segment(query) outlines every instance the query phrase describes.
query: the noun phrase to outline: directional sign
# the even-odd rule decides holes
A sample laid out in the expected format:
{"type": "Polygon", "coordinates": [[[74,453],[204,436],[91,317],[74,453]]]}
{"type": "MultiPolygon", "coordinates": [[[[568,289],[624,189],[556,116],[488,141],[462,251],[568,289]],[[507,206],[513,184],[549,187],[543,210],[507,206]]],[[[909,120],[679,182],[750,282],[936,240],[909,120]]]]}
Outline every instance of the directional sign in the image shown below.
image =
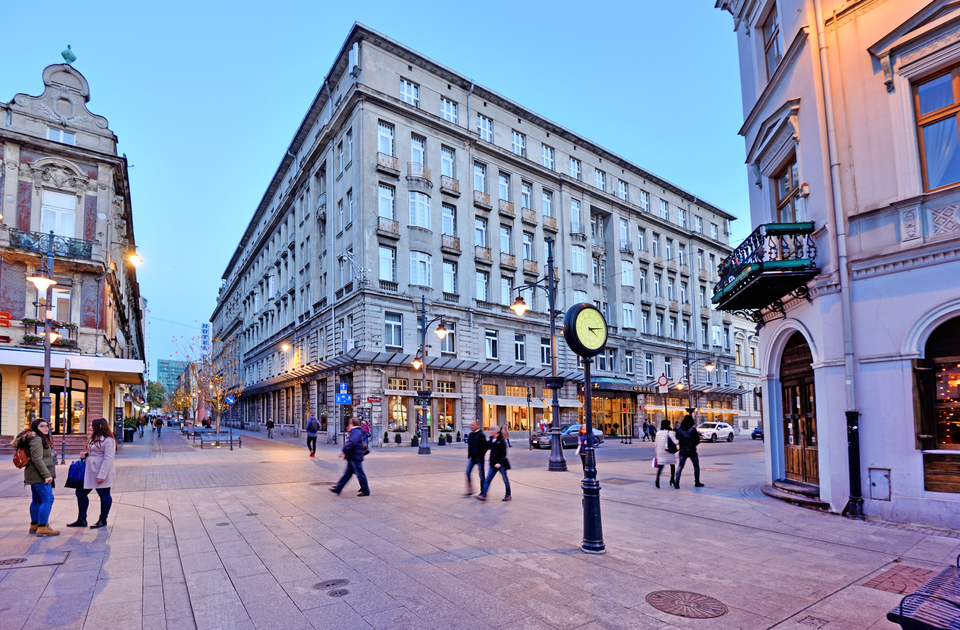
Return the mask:
{"type": "Polygon", "coordinates": [[[8,312],[0,312],[0,327],[11,327],[10,319],[12,318],[12,314],[8,312]]]}
{"type": "Polygon", "coordinates": [[[662,386],[666,386],[668,384],[668,380],[666,376],[665,375],[661,375],[658,379],[658,385],[662,386]]]}
{"type": "Polygon", "coordinates": [[[339,390],[341,394],[345,394],[348,393],[348,383],[344,382],[340,382],[339,384],[340,388],[339,390]]]}
{"type": "Polygon", "coordinates": [[[336,394],[336,404],[341,405],[352,405],[352,394],[336,394]]]}
{"type": "Polygon", "coordinates": [[[229,395],[225,397],[225,400],[226,404],[231,405],[235,403],[235,398],[232,396],[229,396],[229,395]]]}

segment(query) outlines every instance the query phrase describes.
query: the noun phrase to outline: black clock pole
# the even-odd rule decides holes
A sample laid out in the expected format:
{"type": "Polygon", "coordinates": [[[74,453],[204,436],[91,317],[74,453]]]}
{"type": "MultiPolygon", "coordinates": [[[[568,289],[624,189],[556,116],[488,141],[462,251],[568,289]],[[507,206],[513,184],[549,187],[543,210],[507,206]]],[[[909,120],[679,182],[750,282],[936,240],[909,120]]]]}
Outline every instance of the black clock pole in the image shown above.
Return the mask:
{"type": "Polygon", "coordinates": [[[592,392],[591,371],[592,357],[584,357],[584,412],[586,424],[585,457],[585,465],[584,478],[582,482],[583,498],[583,534],[582,551],[593,554],[601,554],[605,552],[605,546],[603,542],[600,503],[600,487],[597,477],[594,442],[592,410],[592,392]]]}

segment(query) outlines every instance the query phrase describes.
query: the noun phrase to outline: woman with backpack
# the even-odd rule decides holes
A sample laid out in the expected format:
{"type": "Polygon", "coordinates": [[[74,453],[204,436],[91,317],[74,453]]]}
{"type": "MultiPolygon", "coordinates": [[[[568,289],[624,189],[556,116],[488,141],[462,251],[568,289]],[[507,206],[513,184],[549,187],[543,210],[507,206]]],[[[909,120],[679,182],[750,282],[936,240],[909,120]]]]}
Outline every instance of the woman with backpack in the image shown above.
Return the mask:
{"type": "Polygon", "coordinates": [[[480,494],[476,496],[478,500],[485,501],[487,492],[492,481],[499,471],[504,482],[506,494],[503,501],[512,501],[511,491],[507,471],[511,468],[506,455],[507,451],[508,428],[495,426],[491,429],[489,469],[480,494]]]}
{"type": "Polygon", "coordinates": [[[656,480],[655,484],[658,489],[660,486],[660,477],[663,469],[666,465],[670,465],[670,478],[669,483],[676,488],[676,462],[679,443],[675,433],[670,427],[670,423],[668,419],[663,419],[655,437],[655,447],[657,470],[656,480]]]}
{"type": "Polygon", "coordinates": [[[48,421],[42,418],[32,420],[29,430],[18,435],[13,444],[16,449],[24,449],[29,456],[29,461],[24,468],[24,484],[32,487],[32,501],[30,507],[30,533],[39,536],[55,536],[61,533],[49,527],[49,517],[54,499],[53,490],[55,482],[55,466],[56,460],[48,421]]]}
{"type": "Polygon", "coordinates": [[[114,483],[116,473],[114,461],[117,448],[117,442],[107,420],[102,417],[93,421],[90,436],[87,443],[87,452],[80,457],[86,461],[84,476],[83,488],[76,489],[79,515],[77,521],[66,525],[70,527],[87,527],[87,514],[90,491],[96,489],[101,505],[99,520],[89,528],[96,529],[106,526],[109,513],[112,505],[111,488],[114,483]]]}

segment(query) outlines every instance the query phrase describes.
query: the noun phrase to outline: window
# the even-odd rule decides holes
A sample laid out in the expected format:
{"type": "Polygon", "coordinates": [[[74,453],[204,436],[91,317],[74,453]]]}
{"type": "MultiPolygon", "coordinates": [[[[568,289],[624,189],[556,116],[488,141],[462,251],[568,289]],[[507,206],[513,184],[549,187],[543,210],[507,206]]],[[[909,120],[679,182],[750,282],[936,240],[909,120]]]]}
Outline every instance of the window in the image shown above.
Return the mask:
{"type": "Polygon", "coordinates": [[[735,346],[735,363],[738,365],[743,365],[742,360],[743,359],[742,354],[742,346],[738,342],[735,346]]]}
{"type": "Polygon", "coordinates": [[[525,335],[521,334],[515,334],[515,359],[517,363],[525,363],[525,335]]]}
{"type": "Polygon", "coordinates": [[[606,191],[605,182],[605,173],[599,169],[595,171],[595,185],[598,190],[602,191],[606,191]]]}
{"type": "Polygon", "coordinates": [[[571,157],[569,161],[569,173],[572,178],[579,180],[581,179],[581,172],[582,170],[580,161],[576,159],[571,157]]]}
{"type": "Polygon", "coordinates": [[[402,315],[395,313],[385,313],[384,343],[386,347],[402,348],[402,315]]]}
{"type": "Polygon", "coordinates": [[[709,256],[709,265],[708,269],[711,273],[711,276],[717,269],[715,254],[711,253],[709,256]]]}
{"type": "Polygon", "coordinates": [[[629,225],[626,219],[620,219],[619,226],[620,224],[620,236],[621,248],[629,246],[629,225]]]}
{"type": "Polygon", "coordinates": [[[551,341],[549,337],[540,337],[540,355],[541,365],[546,366],[552,365],[551,354],[551,341]]]}
{"type": "Polygon", "coordinates": [[[480,138],[489,142],[493,142],[493,121],[490,119],[479,114],[477,114],[477,130],[480,138]]]}
{"type": "Polygon", "coordinates": [[[668,336],[673,339],[677,339],[677,318],[670,316],[668,322],[668,336]]]}
{"type": "Polygon", "coordinates": [[[682,322],[682,338],[685,342],[689,340],[689,331],[690,325],[689,320],[684,319],[682,322]]]}
{"type": "Polygon", "coordinates": [[[512,228],[507,225],[500,225],[500,249],[501,253],[512,254],[512,228]]]}
{"type": "Polygon", "coordinates": [[[639,204],[642,210],[646,212],[650,212],[650,197],[648,192],[640,190],[640,202],[639,204]]]}
{"type": "Polygon", "coordinates": [[[454,206],[447,204],[442,204],[442,233],[451,236],[456,236],[457,232],[456,213],[456,209],[454,206]]]}
{"type": "Polygon", "coordinates": [[[344,148],[342,140],[337,147],[337,161],[338,173],[342,173],[344,169],[344,148]]]}
{"type": "Polygon", "coordinates": [[[664,365],[664,374],[668,379],[672,379],[673,376],[672,371],[672,358],[666,358],[664,365]]]}
{"type": "Polygon", "coordinates": [[[474,163],[474,190],[485,193],[487,189],[486,182],[486,165],[479,163],[474,163]]]}
{"type": "Polygon", "coordinates": [[[396,220],[395,197],[395,192],[394,188],[382,185],[378,186],[378,212],[379,216],[393,220],[396,220]]]}
{"type": "Polygon", "coordinates": [[[640,331],[645,334],[649,333],[649,319],[650,315],[649,311],[645,310],[641,312],[640,331]]]}
{"type": "Polygon", "coordinates": [[[522,157],[526,157],[526,142],[525,135],[514,130],[512,134],[511,148],[514,153],[522,157]]]}
{"type": "Polygon", "coordinates": [[[645,354],[645,371],[647,377],[654,377],[654,363],[652,354],[645,354]]]}
{"type": "Polygon", "coordinates": [[[532,208],[532,187],[530,183],[526,182],[521,182],[521,208],[532,208]]]}
{"type": "Polygon", "coordinates": [[[394,129],[393,125],[381,122],[378,125],[378,152],[393,156],[394,154],[394,129]]]}
{"type": "Polygon", "coordinates": [[[354,203],[353,202],[353,194],[352,190],[347,192],[347,225],[352,224],[353,216],[354,203]]]}
{"type": "Polygon", "coordinates": [[[572,248],[572,269],[573,273],[586,274],[586,260],[585,248],[581,246],[575,245],[572,248]]]}
{"type": "Polygon", "coordinates": [[[703,225],[702,218],[698,216],[695,216],[695,231],[700,234],[704,233],[703,232],[703,225]]]}
{"type": "Polygon", "coordinates": [[[637,287],[641,293],[647,293],[646,280],[646,270],[640,269],[638,273],[638,283],[637,287]]]}
{"type": "Polygon", "coordinates": [[[430,199],[425,194],[418,192],[410,192],[410,225],[430,229],[430,199]]]}
{"type": "Polygon", "coordinates": [[[495,360],[499,358],[498,343],[498,331],[486,329],[485,332],[485,342],[486,358],[495,360]]]}
{"type": "Polygon", "coordinates": [[[621,262],[621,282],[623,286],[634,286],[633,275],[633,261],[623,260],[621,262]]]}
{"type": "MultiPolygon", "coordinates": [[[[799,221],[798,212],[800,203],[797,161],[795,155],[780,173],[775,176],[776,218],[777,222],[790,223],[799,221]]],[[[960,160],[958,160],[957,169],[957,180],[960,181],[960,160]]],[[[716,238],[716,224],[712,225],[713,237],[716,238]]]]}
{"type": "Polygon", "coordinates": [[[424,164],[426,161],[426,138],[416,135],[411,135],[411,162],[418,164],[424,164]]]}
{"type": "Polygon", "coordinates": [[[729,366],[724,365],[722,368],[723,380],[723,384],[726,385],[730,385],[729,370],[729,366]]]}
{"type": "Polygon", "coordinates": [[[533,233],[524,232],[522,237],[523,257],[524,260],[535,260],[534,256],[533,237],[533,233]]]}
{"type": "Polygon", "coordinates": [[[510,201],[510,174],[499,173],[498,178],[498,189],[499,199],[510,201]]]}
{"type": "Polygon", "coordinates": [[[347,163],[352,162],[353,154],[353,138],[352,129],[347,131],[346,137],[347,147],[347,163]]]}
{"type": "Polygon", "coordinates": [[[476,274],[476,299],[480,301],[488,301],[488,290],[489,276],[488,272],[482,271],[478,271],[476,274]]]}
{"type": "Polygon", "coordinates": [[[681,265],[687,265],[686,256],[686,245],[681,243],[678,247],[678,263],[681,265]]]}
{"type": "Polygon", "coordinates": [[[50,140],[70,145],[75,145],[75,134],[65,131],[52,128],[48,128],[47,135],[48,140],[50,140]]]}
{"type": "Polygon", "coordinates": [[[606,361],[606,355],[603,351],[595,357],[595,364],[597,370],[607,370],[606,361]]]}
{"type": "Polygon", "coordinates": [[[683,228],[687,227],[686,211],[682,209],[678,209],[678,225],[683,228]]]}
{"type": "Polygon", "coordinates": [[[663,318],[662,314],[658,313],[655,316],[655,334],[658,336],[663,336],[663,318]]]}
{"type": "Polygon", "coordinates": [[[573,199],[571,201],[571,221],[572,231],[578,233],[583,233],[583,225],[581,211],[581,205],[579,200],[573,199]]]}
{"type": "Polygon", "coordinates": [[[41,210],[41,220],[42,232],[48,234],[51,230],[56,235],[72,238],[76,238],[76,214],[77,196],[73,194],[67,194],[43,189],[42,193],[41,210]]]}
{"type": "Polygon", "coordinates": [[[699,286],[699,303],[702,308],[707,306],[706,298],[705,297],[706,293],[706,289],[704,285],[699,286]]]}
{"type": "Polygon", "coordinates": [[[457,282],[457,264],[454,262],[443,261],[443,290],[445,293],[456,294],[458,293],[457,282]]]}
{"type": "Polygon", "coordinates": [[[344,204],[342,199],[338,201],[338,232],[342,232],[344,228],[345,222],[344,204]]]}
{"type": "Polygon", "coordinates": [[[715,240],[718,240],[718,225],[714,223],[711,223],[711,238],[715,240]]]}
{"type": "Polygon", "coordinates": [[[379,279],[390,282],[396,282],[396,250],[390,247],[379,246],[379,279]]]}
{"type": "Polygon", "coordinates": [[[660,200],[659,205],[660,203],[660,215],[662,219],[669,221],[669,204],[664,200],[660,200]]]}
{"type": "Polygon", "coordinates": [[[411,251],[411,284],[428,287],[432,285],[432,259],[430,255],[422,252],[411,251]]]}
{"type": "Polygon", "coordinates": [[[730,351],[730,329],[726,326],[723,331],[723,336],[724,346],[725,350],[730,351]]]}
{"type": "Polygon", "coordinates": [[[501,287],[500,303],[507,306],[512,305],[511,297],[513,280],[509,277],[503,276],[501,278],[501,287]]]}
{"type": "Polygon", "coordinates": [[[638,227],[637,235],[638,239],[637,243],[639,251],[647,251],[645,233],[645,229],[641,227],[638,227]]]}
{"type": "Polygon", "coordinates": [[[925,81],[914,86],[915,115],[917,119],[923,181],[925,191],[931,191],[960,182],[960,144],[958,140],[957,105],[960,100],[960,66],[949,72],[925,81]]]}
{"type": "Polygon", "coordinates": [[[401,100],[416,107],[419,107],[419,85],[413,83],[402,79],[400,81],[400,96],[401,100]]]}
{"type": "Polygon", "coordinates": [[[776,4],[774,3],[768,16],[763,25],[763,33],[764,51],[767,79],[769,80],[775,71],[782,57],[779,35],[780,28],[776,4]]]}
{"type": "Polygon", "coordinates": [[[627,182],[622,180],[618,180],[618,197],[625,201],[629,201],[629,191],[627,182]]]}
{"type": "Polygon", "coordinates": [[[662,293],[662,288],[661,284],[662,282],[662,278],[661,274],[654,274],[654,293],[655,297],[661,297],[662,293]]]}
{"type": "Polygon", "coordinates": [[[671,260],[673,257],[673,247],[674,243],[673,239],[668,238],[665,242],[665,256],[667,260],[671,260]]]}
{"type": "Polygon", "coordinates": [[[578,290],[574,290],[573,295],[573,303],[576,304],[586,302],[587,298],[586,292],[578,290]]]}
{"type": "Polygon", "coordinates": [[[622,309],[622,326],[626,328],[635,328],[634,315],[634,305],[629,303],[624,303],[622,309]]]}
{"type": "Polygon", "coordinates": [[[458,107],[456,103],[445,98],[441,97],[441,116],[443,119],[456,124],[458,123],[458,107]]]}
{"type": "Polygon", "coordinates": [[[721,344],[721,330],[720,326],[714,325],[713,328],[713,345],[719,347],[721,344]]]}
{"type": "Polygon", "coordinates": [[[555,166],[555,150],[549,146],[543,145],[542,148],[542,165],[550,170],[554,170],[555,166]]]}
{"type": "Polygon", "coordinates": [[[482,247],[488,247],[487,242],[487,219],[477,217],[475,220],[475,235],[476,245],[482,247]]]}
{"type": "Polygon", "coordinates": [[[698,248],[697,255],[698,270],[704,270],[704,251],[699,249],[698,248]]]}
{"type": "Polygon", "coordinates": [[[667,295],[668,299],[673,300],[675,299],[675,288],[674,279],[668,276],[667,281],[667,295]]]}
{"type": "Polygon", "coordinates": [[[750,367],[755,368],[756,366],[756,350],[753,346],[750,349],[750,367]]]}
{"type": "Polygon", "coordinates": [[[455,171],[456,173],[455,164],[455,150],[445,147],[441,147],[441,174],[451,178],[456,178],[455,171]]]}
{"type": "Polygon", "coordinates": [[[542,194],[542,206],[543,216],[548,217],[553,217],[552,208],[552,204],[553,196],[551,191],[544,190],[542,194]]]}
{"type": "Polygon", "coordinates": [[[687,303],[687,290],[688,286],[686,282],[681,282],[680,289],[680,303],[687,303]]]}
{"type": "Polygon", "coordinates": [[[448,332],[440,342],[440,348],[442,353],[456,353],[456,323],[454,322],[444,321],[444,326],[448,332]]]}
{"type": "Polygon", "coordinates": [[[659,247],[660,241],[660,235],[656,233],[652,233],[651,246],[651,252],[655,257],[660,255],[659,247]]]}

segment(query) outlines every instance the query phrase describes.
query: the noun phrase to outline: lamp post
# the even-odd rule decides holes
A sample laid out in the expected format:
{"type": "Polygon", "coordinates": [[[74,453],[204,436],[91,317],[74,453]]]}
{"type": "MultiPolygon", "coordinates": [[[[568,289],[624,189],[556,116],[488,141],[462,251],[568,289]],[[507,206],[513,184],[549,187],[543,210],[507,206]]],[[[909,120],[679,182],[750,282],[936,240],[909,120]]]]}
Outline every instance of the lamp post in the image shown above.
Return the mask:
{"type": "Polygon", "coordinates": [[[428,437],[429,423],[427,417],[427,413],[432,392],[426,389],[427,384],[426,373],[426,343],[425,343],[427,327],[435,321],[439,321],[440,325],[435,332],[442,341],[448,333],[443,324],[443,316],[441,315],[428,320],[425,307],[425,296],[421,296],[421,339],[419,355],[412,363],[415,370],[422,369],[422,382],[421,389],[418,393],[420,398],[421,414],[420,431],[421,435],[418,446],[418,454],[431,454],[428,437]]]}
{"type": "Polygon", "coordinates": [[[556,309],[556,293],[558,280],[554,276],[553,239],[549,237],[545,239],[547,250],[547,276],[536,282],[519,286],[514,289],[518,291],[518,296],[511,308],[521,317],[528,308],[519,292],[523,290],[544,290],[548,301],[548,312],[550,328],[552,377],[545,379],[545,384],[552,392],[551,452],[549,460],[548,470],[562,472],[568,470],[563,454],[560,433],[559,391],[564,386],[565,378],[558,375],[556,317],[563,312],[556,309]]]}
{"type": "Polygon", "coordinates": [[[692,397],[691,366],[699,361],[705,361],[704,366],[707,372],[711,372],[715,369],[715,365],[707,358],[696,358],[691,364],[689,350],[689,340],[685,340],[685,352],[686,374],[686,385],[688,389],[688,404],[687,411],[691,416],[696,409],[693,405],[692,397]]]}
{"type": "Polygon", "coordinates": [[[38,297],[38,303],[42,303],[39,295],[43,294],[42,306],[44,310],[44,354],[43,393],[41,400],[41,417],[50,422],[51,399],[50,394],[51,344],[55,334],[51,329],[51,321],[53,314],[50,305],[52,298],[52,286],[58,283],[53,279],[54,233],[51,229],[48,239],[48,251],[41,256],[41,265],[35,272],[33,276],[26,278],[37,287],[38,297]]]}

